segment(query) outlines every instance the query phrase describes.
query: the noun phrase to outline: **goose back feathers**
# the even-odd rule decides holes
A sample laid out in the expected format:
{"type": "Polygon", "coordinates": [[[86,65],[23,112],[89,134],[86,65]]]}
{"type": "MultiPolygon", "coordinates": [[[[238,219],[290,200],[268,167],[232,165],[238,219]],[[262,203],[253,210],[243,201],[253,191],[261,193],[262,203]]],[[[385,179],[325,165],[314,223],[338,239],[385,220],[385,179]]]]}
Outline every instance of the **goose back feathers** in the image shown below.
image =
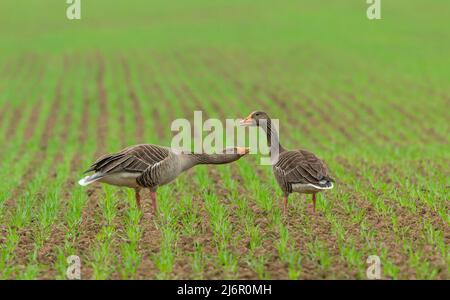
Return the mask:
{"type": "Polygon", "coordinates": [[[237,160],[244,155],[248,153],[248,149],[240,148],[226,148],[222,154],[200,154],[189,152],[177,151],[166,147],[149,144],[142,144],[126,148],[120,152],[103,156],[93,163],[85,173],[95,171],[93,175],[84,178],[79,181],[79,185],[87,185],[96,181],[119,186],[125,186],[135,188],[149,188],[154,191],[157,186],[163,185],[168,183],[175,179],[180,173],[198,164],[220,164],[229,163],[237,160]]]}
{"type": "Polygon", "coordinates": [[[332,180],[329,176],[327,167],[319,158],[312,153],[305,150],[295,150],[293,151],[283,151],[279,154],[278,161],[273,166],[273,173],[280,187],[285,194],[289,194],[293,192],[307,193],[311,193],[327,189],[331,189],[333,186],[332,180]]]}

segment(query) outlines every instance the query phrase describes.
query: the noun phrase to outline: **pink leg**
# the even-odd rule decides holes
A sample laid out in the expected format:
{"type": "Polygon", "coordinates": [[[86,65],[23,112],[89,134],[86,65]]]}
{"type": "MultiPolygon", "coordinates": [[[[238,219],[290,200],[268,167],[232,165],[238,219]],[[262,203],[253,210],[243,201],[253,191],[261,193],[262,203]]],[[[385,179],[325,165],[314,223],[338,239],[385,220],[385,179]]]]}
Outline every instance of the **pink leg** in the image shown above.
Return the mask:
{"type": "Polygon", "coordinates": [[[313,193],[312,196],[313,206],[313,210],[315,213],[316,203],[316,193],[313,193]]]}
{"type": "Polygon", "coordinates": [[[284,196],[284,208],[283,212],[285,216],[287,212],[288,200],[288,196],[284,196]]]}
{"type": "Polygon", "coordinates": [[[135,194],[136,202],[138,208],[141,209],[141,204],[140,202],[141,198],[139,193],[140,191],[141,190],[136,188],[135,190],[135,194]]]}
{"type": "Polygon", "coordinates": [[[157,192],[150,191],[150,194],[152,202],[153,209],[155,216],[157,212],[157,210],[156,194],[156,193],[157,192]]]}

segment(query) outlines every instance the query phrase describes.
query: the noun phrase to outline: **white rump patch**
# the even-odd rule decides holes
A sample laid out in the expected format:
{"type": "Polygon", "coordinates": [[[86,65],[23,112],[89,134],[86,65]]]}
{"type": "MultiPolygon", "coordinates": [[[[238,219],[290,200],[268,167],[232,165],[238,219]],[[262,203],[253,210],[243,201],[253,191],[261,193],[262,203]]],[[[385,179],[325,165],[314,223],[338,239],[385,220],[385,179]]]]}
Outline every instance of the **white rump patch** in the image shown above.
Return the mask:
{"type": "Polygon", "coordinates": [[[82,186],[87,186],[87,185],[96,181],[100,179],[101,179],[102,175],[98,173],[96,173],[90,176],[87,176],[79,180],[78,183],[82,186]]]}
{"type": "MultiPolygon", "coordinates": [[[[330,184],[329,186],[323,187],[309,183],[307,184],[303,184],[299,183],[295,184],[292,185],[292,189],[294,192],[305,193],[310,193],[319,192],[319,191],[332,189],[334,186],[335,185],[331,182],[329,182],[330,184]]],[[[324,184],[328,183],[328,181],[322,181],[319,183],[324,184]]]]}

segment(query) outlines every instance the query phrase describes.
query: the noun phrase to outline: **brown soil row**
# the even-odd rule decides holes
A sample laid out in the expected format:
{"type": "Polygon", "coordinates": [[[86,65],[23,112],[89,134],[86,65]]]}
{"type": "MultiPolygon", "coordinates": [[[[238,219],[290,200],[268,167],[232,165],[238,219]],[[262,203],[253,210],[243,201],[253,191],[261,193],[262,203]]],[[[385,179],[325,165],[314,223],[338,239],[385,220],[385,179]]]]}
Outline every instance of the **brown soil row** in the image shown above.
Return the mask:
{"type": "MultiPolygon", "coordinates": [[[[51,279],[56,277],[56,271],[53,267],[57,258],[57,250],[63,247],[65,239],[65,231],[67,230],[64,218],[67,212],[68,201],[70,201],[76,182],[76,174],[79,168],[79,157],[81,154],[81,149],[87,137],[87,132],[89,124],[89,116],[88,103],[87,99],[84,99],[84,107],[82,115],[81,126],[79,129],[78,141],[77,146],[78,148],[71,160],[69,174],[62,186],[60,197],[60,207],[58,216],[52,228],[52,232],[42,248],[39,251],[38,258],[40,263],[45,265],[48,267],[48,271],[40,275],[43,279],[51,279]]],[[[64,119],[66,123],[60,135],[61,144],[63,144],[67,141],[67,137],[70,130],[71,121],[73,117],[72,101],[68,101],[69,108],[64,119]]],[[[58,160],[63,158],[63,153],[61,152],[55,156],[54,163],[56,164],[58,160]]],[[[72,99],[73,89],[69,94],[69,99],[72,99]]]]}
{"type": "MultiPolygon", "coordinates": [[[[154,279],[159,271],[153,260],[155,255],[159,254],[161,239],[161,230],[157,226],[157,221],[152,211],[149,191],[145,189],[141,191],[143,215],[140,224],[142,231],[142,236],[138,246],[138,252],[141,258],[141,262],[137,270],[137,279],[154,279]]],[[[143,63],[138,66],[139,75],[144,92],[147,98],[146,102],[150,100],[152,104],[152,119],[158,140],[163,141],[168,136],[170,124],[163,124],[162,120],[173,120],[175,113],[172,105],[165,95],[161,86],[157,81],[155,77],[156,71],[153,66],[152,61],[148,63],[143,63]],[[168,114],[167,119],[161,118],[158,108],[162,105],[166,106],[168,114]]],[[[158,55],[152,54],[152,58],[156,61],[158,55]]],[[[179,200],[174,195],[174,202],[179,200]]],[[[138,107],[133,108],[138,110],[138,107]]]]}
{"type": "MultiPolygon", "coordinates": [[[[105,65],[105,61],[103,57],[99,54],[96,55],[95,61],[97,65],[96,80],[96,84],[98,101],[100,114],[97,118],[97,125],[96,123],[97,131],[97,135],[96,139],[97,143],[97,149],[95,153],[96,158],[103,154],[105,150],[106,146],[106,142],[108,130],[108,123],[109,111],[108,106],[107,93],[104,84],[105,65]]],[[[90,70],[92,68],[87,68],[90,70]]]]}
{"type": "MultiPolygon", "coordinates": [[[[313,236],[306,236],[302,231],[302,226],[299,224],[305,225],[305,219],[299,218],[296,210],[290,210],[288,220],[295,220],[288,225],[289,231],[294,237],[296,241],[296,246],[300,253],[307,253],[306,244],[313,241],[313,237],[324,243],[332,256],[340,254],[336,246],[335,237],[331,234],[330,225],[319,212],[313,213],[311,208],[309,207],[308,215],[313,215],[314,219],[309,226],[312,226],[313,236]]],[[[268,264],[270,273],[272,278],[279,279],[287,278],[287,265],[280,261],[277,251],[272,241],[266,240],[264,247],[271,259],[268,264]]],[[[277,233],[270,229],[267,225],[268,221],[262,210],[254,202],[250,202],[249,206],[253,211],[258,220],[257,222],[263,232],[268,236],[276,237],[277,233]]],[[[317,271],[320,269],[316,262],[312,262],[307,256],[302,260],[302,273],[301,278],[307,279],[317,278],[317,271]]],[[[345,278],[353,273],[351,270],[339,260],[334,257],[333,265],[334,273],[337,278],[345,278]]],[[[249,192],[239,185],[240,195],[245,195],[249,192]]],[[[258,176],[266,179],[264,172],[257,168],[258,176]]],[[[242,261],[240,267],[245,269],[245,274],[250,276],[246,265],[242,266],[242,261]]],[[[234,180],[242,181],[234,170],[234,180]]],[[[224,114],[222,110],[216,111],[224,119],[224,114]]],[[[325,276],[330,273],[324,273],[320,276],[325,276]]],[[[289,133],[288,139],[292,139],[289,133]]],[[[245,248],[241,253],[246,252],[245,248]]],[[[292,194],[291,198],[296,197],[292,194]]],[[[254,162],[255,166],[258,163],[254,162]]],[[[256,278],[254,276],[249,278],[256,278]]]]}
{"type": "MultiPolygon", "coordinates": [[[[27,141],[31,139],[34,135],[36,127],[36,124],[39,118],[40,112],[41,114],[42,103],[42,99],[40,99],[34,104],[28,119],[26,123],[24,134],[24,140],[27,141]]],[[[25,150],[25,147],[22,147],[22,150],[25,150]]]]}
{"type": "Polygon", "coordinates": [[[158,139],[162,141],[166,138],[167,127],[160,123],[162,119],[158,108],[160,106],[165,106],[168,112],[173,112],[173,108],[169,100],[165,96],[161,86],[156,79],[156,71],[151,60],[150,63],[140,63],[137,67],[138,74],[140,79],[141,85],[146,96],[145,103],[151,103],[152,109],[151,116],[145,116],[147,117],[151,117],[152,123],[155,129],[155,133],[158,139]]]}
{"type": "MultiPolygon", "coordinates": [[[[56,168],[64,158],[64,153],[63,149],[68,137],[72,120],[72,103],[68,101],[64,103],[69,106],[69,108],[63,118],[64,122],[58,137],[53,135],[52,139],[57,138],[59,142],[61,146],[58,152],[53,156],[49,173],[49,177],[54,179],[57,177],[56,168]]],[[[16,265],[26,265],[30,254],[34,249],[35,245],[34,234],[35,234],[34,230],[38,230],[38,227],[31,226],[25,229],[26,233],[20,240],[18,245],[16,265]]],[[[59,235],[57,233],[58,226],[52,226],[52,231],[47,241],[41,249],[39,249],[38,259],[40,262],[47,263],[56,260],[56,246],[63,241],[63,234],[59,235]]],[[[62,97],[58,97],[58,103],[63,101],[62,97]]],[[[62,202],[65,197],[61,197],[62,202]]],[[[39,199],[39,201],[44,201],[44,199],[39,199]]]]}
{"type": "MultiPolygon", "coordinates": [[[[58,116],[58,112],[60,107],[61,91],[61,81],[56,87],[54,99],[49,114],[45,123],[44,130],[39,141],[40,149],[35,155],[35,157],[24,174],[23,178],[19,186],[15,187],[10,198],[5,202],[5,206],[10,215],[12,214],[17,203],[16,201],[23,193],[30,180],[33,180],[36,171],[41,164],[45,161],[47,155],[46,146],[53,133],[58,116]]],[[[32,225],[27,227],[20,228],[18,234],[20,236],[14,259],[14,265],[21,267],[23,267],[23,263],[28,259],[27,255],[33,250],[32,229],[32,225]]],[[[26,130],[24,135],[30,135],[26,130]]]]}
{"type": "Polygon", "coordinates": [[[23,115],[23,109],[19,106],[13,110],[13,114],[11,118],[10,119],[5,135],[6,140],[10,140],[15,135],[17,128],[17,123],[19,122],[23,115]]]}
{"type": "MultiPolygon", "coordinates": [[[[11,214],[15,205],[15,201],[23,192],[29,181],[33,179],[35,172],[45,159],[46,155],[46,148],[48,140],[52,134],[57,117],[57,113],[59,110],[60,100],[60,89],[59,85],[56,89],[52,107],[46,120],[44,130],[41,136],[39,143],[40,147],[40,151],[36,154],[34,158],[25,172],[22,180],[20,184],[16,187],[14,189],[9,199],[5,201],[5,206],[11,214]]],[[[29,135],[26,130],[24,135],[29,135]]]]}
{"type": "MultiPolygon", "coordinates": [[[[388,256],[392,258],[394,263],[400,268],[400,274],[401,278],[415,278],[415,271],[408,265],[408,258],[403,249],[403,241],[414,241],[414,245],[419,248],[423,246],[424,240],[420,241],[422,236],[421,230],[424,218],[424,215],[410,212],[408,209],[400,206],[397,202],[387,198],[383,199],[386,204],[394,210],[394,214],[398,217],[398,228],[409,229],[403,232],[403,236],[395,236],[390,219],[386,216],[382,216],[369,201],[366,201],[359,196],[355,194],[351,187],[343,183],[338,183],[346,192],[350,194],[352,199],[356,201],[357,207],[362,208],[365,213],[365,219],[373,230],[375,230],[377,241],[381,241],[389,249],[388,256]]],[[[419,210],[425,212],[426,219],[432,222],[434,226],[438,229],[448,233],[448,228],[437,215],[423,204],[417,203],[419,210]]],[[[350,162],[343,158],[338,157],[338,162],[351,172],[359,172],[357,168],[353,167],[350,162]]],[[[379,192],[373,189],[368,181],[364,179],[364,176],[359,176],[367,189],[379,195],[379,192]]],[[[439,276],[444,276],[447,269],[443,268],[439,276]]],[[[442,263],[442,259],[439,261],[442,263]]]]}
{"type": "MultiPolygon", "coordinates": [[[[268,111],[270,111],[271,107],[260,100],[258,95],[261,93],[265,93],[271,99],[275,101],[275,104],[279,105],[282,110],[286,112],[287,122],[290,124],[298,124],[298,115],[293,115],[290,111],[301,113],[301,118],[305,118],[309,121],[297,127],[305,137],[306,136],[315,144],[324,149],[325,145],[318,140],[311,132],[315,131],[322,135],[327,136],[331,139],[335,138],[326,131],[323,126],[318,126],[321,122],[315,119],[312,115],[308,115],[303,112],[306,111],[295,102],[293,102],[295,106],[293,110],[288,108],[291,103],[288,104],[284,101],[279,101],[283,96],[287,96],[290,99],[289,95],[283,94],[279,96],[278,95],[281,91],[274,92],[269,90],[265,87],[264,88],[259,85],[254,85],[251,94],[247,94],[243,85],[239,80],[235,79],[237,72],[240,68],[237,62],[232,65],[233,74],[221,66],[217,67],[214,62],[206,57],[204,59],[204,63],[213,70],[217,72],[227,80],[234,87],[240,98],[242,98],[245,103],[252,103],[256,102],[261,109],[268,111]]],[[[289,130],[280,131],[280,138],[282,133],[290,134],[289,130]]],[[[230,65],[230,60],[227,58],[227,65],[230,65]]]]}
{"type": "MultiPolygon", "coordinates": [[[[181,235],[179,243],[177,246],[181,246],[179,250],[181,254],[177,259],[174,268],[174,272],[176,272],[179,279],[193,278],[192,261],[190,254],[195,251],[194,247],[195,243],[202,244],[204,257],[204,268],[201,276],[206,279],[218,279],[224,277],[223,271],[219,268],[216,260],[217,256],[217,249],[214,243],[214,236],[209,219],[210,217],[205,205],[205,201],[199,188],[195,182],[192,181],[188,188],[193,191],[193,207],[197,213],[197,218],[200,223],[195,224],[195,225],[200,233],[196,236],[181,235]]],[[[212,188],[208,189],[207,193],[212,193],[216,191],[212,188]]],[[[189,176],[189,172],[194,172],[194,170],[190,170],[185,176],[189,176]]]]}
{"type": "MultiPolygon", "coordinates": [[[[315,101],[306,95],[301,91],[297,91],[308,100],[306,106],[307,106],[311,103],[317,103],[315,102],[323,103],[326,109],[332,109],[328,115],[320,114],[326,118],[330,119],[329,115],[336,115],[336,107],[334,99],[339,100],[339,102],[345,106],[345,109],[351,113],[353,120],[346,118],[342,119],[343,115],[341,113],[339,120],[344,120],[343,124],[335,127],[346,137],[353,136],[348,133],[346,126],[348,126],[357,132],[357,136],[363,137],[368,141],[372,140],[367,135],[363,129],[361,129],[357,120],[359,119],[361,114],[358,110],[361,110],[365,112],[365,116],[375,117],[373,110],[362,101],[357,101],[356,97],[340,92],[326,92],[331,97],[323,99],[325,102],[315,101]],[[341,97],[342,93],[346,97],[353,100],[353,103],[349,103],[341,97]],[[357,109],[353,108],[354,104],[357,104],[357,109]]],[[[377,131],[376,135],[386,142],[391,140],[384,133],[377,131]]],[[[281,64],[272,73],[278,74],[281,76],[285,67],[287,67],[281,64]]],[[[323,90],[323,87],[319,86],[315,83],[316,90],[323,90]]],[[[366,124],[371,123],[366,117],[363,122],[366,124]]],[[[318,107],[321,108],[321,106],[314,105],[314,110],[318,107]]],[[[294,99],[292,96],[287,99],[294,99]]],[[[280,90],[286,89],[284,86],[280,90]]],[[[302,110],[306,109],[303,106],[302,110]]],[[[329,124],[332,125],[333,121],[329,124]]]]}
{"type": "Polygon", "coordinates": [[[136,130],[135,134],[137,143],[144,143],[144,131],[145,125],[144,118],[142,114],[141,105],[137,95],[134,89],[131,79],[130,68],[127,60],[123,56],[121,60],[122,62],[122,66],[124,73],[125,79],[125,83],[127,87],[128,91],[128,95],[131,100],[135,119],[136,130]]]}
{"type": "MultiPolygon", "coordinates": [[[[414,127],[408,126],[407,128],[416,132],[418,137],[422,139],[423,143],[438,142],[444,144],[448,144],[448,140],[447,137],[443,136],[436,132],[434,128],[432,127],[423,126],[421,130],[423,133],[414,127]]],[[[403,107],[400,105],[395,103],[391,103],[391,105],[395,110],[406,118],[410,124],[423,124],[423,121],[418,118],[413,114],[409,112],[403,107]]]]}
{"type": "Polygon", "coordinates": [[[7,102],[0,106],[0,125],[3,129],[7,124],[6,123],[5,117],[10,110],[11,110],[11,106],[9,102],[7,102]]]}
{"type": "MultiPolygon", "coordinates": [[[[45,149],[43,155],[47,156],[47,144],[49,140],[57,138],[61,146],[64,146],[67,140],[70,129],[72,117],[72,104],[71,99],[67,102],[69,106],[63,119],[63,126],[57,137],[53,133],[55,126],[58,121],[59,109],[61,106],[61,102],[63,102],[61,92],[63,82],[60,80],[56,88],[54,104],[50,113],[51,119],[46,123],[43,135],[40,142],[41,148],[45,149]]],[[[15,264],[20,265],[26,265],[32,251],[34,251],[35,246],[34,242],[34,231],[38,228],[31,226],[24,229],[24,233],[18,244],[17,257],[15,264]]],[[[55,244],[45,241],[42,249],[38,249],[38,260],[45,262],[52,256],[56,259],[56,253],[47,253],[46,249],[56,251],[55,244]]],[[[52,178],[56,178],[56,167],[63,159],[63,151],[64,147],[60,147],[60,149],[52,159],[49,175],[52,178]]],[[[66,55],[63,62],[63,69],[68,71],[70,67],[69,61],[66,55]]],[[[50,236],[50,241],[54,235],[54,233],[58,226],[53,226],[50,236]]],[[[62,241],[62,237],[61,239],[53,239],[53,241],[62,241]]],[[[73,89],[69,94],[69,95],[73,95],[73,89]]],[[[39,201],[43,201],[45,199],[39,199],[39,201]]]]}
{"type": "MultiPolygon", "coordinates": [[[[109,111],[107,93],[105,87],[104,78],[106,70],[106,64],[105,60],[99,52],[95,57],[88,57],[86,63],[88,74],[95,74],[95,78],[96,88],[94,95],[85,93],[84,98],[84,102],[94,103],[99,106],[100,115],[97,117],[95,125],[96,129],[96,148],[93,160],[106,153],[106,147],[107,143],[109,111]],[[97,68],[95,73],[92,67],[94,64],[97,68]]],[[[102,225],[101,221],[102,217],[101,208],[99,205],[99,198],[104,196],[100,185],[94,184],[89,186],[86,190],[88,198],[82,212],[82,221],[80,225],[80,235],[78,236],[74,247],[82,262],[91,262],[90,252],[95,244],[97,234],[100,232],[102,225]]],[[[92,265],[84,263],[81,269],[81,278],[87,279],[92,277],[93,272],[92,265]]]]}
{"type": "MultiPolygon", "coordinates": [[[[400,128],[408,128],[408,130],[414,132],[415,138],[418,138],[425,144],[429,142],[443,141],[438,133],[432,128],[431,129],[424,126],[417,127],[418,124],[423,124],[424,122],[414,114],[417,110],[409,105],[398,104],[388,100],[386,94],[381,95],[389,104],[389,108],[391,108],[401,115],[405,117],[405,119],[402,126],[397,126],[400,128]],[[411,108],[414,112],[410,112],[411,108]]],[[[381,78],[376,75],[372,75],[371,81],[374,85],[387,86],[398,95],[403,95],[407,91],[411,89],[411,85],[415,85],[415,88],[426,89],[417,82],[412,83],[408,82],[401,78],[396,78],[396,85],[392,85],[388,80],[381,78]]],[[[430,120],[429,124],[433,123],[434,115],[427,115],[427,120],[430,120]]],[[[374,95],[374,97],[381,97],[378,95],[374,95]]],[[[420,115],[428,112],[424,111],[420,115]]],[[[443,137],[445,141],[447,138],[443,137]]]]}
{"type": "MultiPolygon", "coordinates": [[[[23,138],[25,142],[29,140],[34,134],[36,127],[36,122],[38,121],[42,103],[42,99],[39,99],[33,106],[27,120],[25,124],[25,129],[23,138]]],[[[21,119],[23,115],[24,109],[20,106],[18,106],[11,117],[9,125],[7,131],[5,135],[6,139],[12,140],[16,137],[17,131],[17,126],[21,119]]],[[[33,91],[35,86],[37,86],[41,79],[45,71],[44,67],[41,67],[39,73],[39,77],[32,83],[31,87],[27,87],[25,90],[27,91],[23,97],[26,98],[31,96],[31,91],[33,91]]],[[[25,151],[27,147],[27,143],[22,143],[20,147],[17,151],[17,157],[21,157],[21,154],[25,151]]],[[[0,151],[0,157],[5,153],[0,151]]],[[[10,107],[10,105],[7,106],[10,107]]]]}
{"type": "MultiPolygon", "coordinates": [[[[378,116],[377,116],[375,112],[370,105],[367,104],[363,101],[357,99],[360,99],[353,94],[345,92],[340,90],[339,94],[340,94],[354,102],[357,103],[358,109],[364,112],[363,115],[367,117],[374,121],[367,123],[380,124],[385,121],[378,116]]],[[[391,138],[381,131],[377,131],[376,134],[383,142],[392,144],[398,146],[403,141],[407,141],[402,131],[400,131],[396,126],[390,128],[390,131],[396,133],[394,134],[400,138],[397,141],[391,138]]],[[[347,105],[347,108],[351,109],[353,115],[357,116],[358,112],[353,109],[351,105],[347,105]]],[[[368,122],[365,119],[364,122],[368,122]]]]}
{"type": "MultiPolygon", "coordinates": [[[[357,234],[357,230],[356,232],[357,228],[354,233],[357,234]]],[[[319,227],[322,228],[323,228],[323,226],[319,227]]],[[[399,254],[402,255],[402,254],[403,253],[399,254]]]]}
{"type": "MultiPolygon", "coordinates": [[[[347,101],[343,99],[340,92],[336,91],[337,92],[328,92],[329,98],[336,101],[329,101],[327,105],[328,108],[332,107],[330,114],[339,115],[340,119],[344,121],[347,126],[355,131],[355,135],[363,139],[367,142],[371,142],[373,139],[372,137],[368,136],[364,129],[361,128],[361,125],[365,124],[370,126],[370,120],[366,117],[369,115],[366,115],[364,120],[361,119],[361,113],[357,110],[365,108],[359,104],[361,103],[356,103],[356,98],[352,98],[355,102],[353,104],[345,102],[347,101]],[[336,109],[336,102],[345,107],[345,110],[349,111],[351,115],[351,118],[346,117],[344,113],[339,113],[336,109]]],[[[376,131],[376,140],[380,140],[391,144],[395,144],[391,139],[380,131],[376,131]]]]}
{"type": "MultiPolygon", "coordinates": [[[[336,278],[352,278],[355,274],[355,270],[351,270],[349,266],[345,265],[341,260],[335,258],[339,257],[340,253],[336,246],[335,238],[331,233],[329,222],[319,213],[316,214],[312,224],[314,224],[312,229],[315,236],[317,236],[320,241],[324,242],[325,245],[334,259],[333,266],[334,272],[330,272],[335,274],[336,278]]],[[[317,266],[305,259],[302,264],[303,269],[302,278],[317,278],[317,266]]],[[[304,241],[311,241],[311,238],[307,239],[300,235],[297,237],[297,245],[302,253],[307,253],[307,249],[304,249],[304,241]]],[[[286,271],[286,266],[278,266],[277,270],[272,272],[281,278],[286,278],[287,274],[280,273],[280,268],[286,271]]],[[[299,230],[302,226],[295,224],[298,226],[289,226],[291,232],[296,232],[293,234],[297,235],[299,230]]],[[[270,265],[274,266],[282,264],[278,259],[274,258],[270,265]]],[[[358,237],[358,232],[356,228],[352,233],[352,235],[358,237]]],[[[309,214],[313,214],[312,209],[307,206],[309,210],[309,214]]],[[[265,245],[265,248],[270,249],[271,245],[265,245]]],[[[291,220],[295,220],[299,218],[291,218],[291,220]]],[[[268,230],[264,228],[265,232],[268,230]]]]}

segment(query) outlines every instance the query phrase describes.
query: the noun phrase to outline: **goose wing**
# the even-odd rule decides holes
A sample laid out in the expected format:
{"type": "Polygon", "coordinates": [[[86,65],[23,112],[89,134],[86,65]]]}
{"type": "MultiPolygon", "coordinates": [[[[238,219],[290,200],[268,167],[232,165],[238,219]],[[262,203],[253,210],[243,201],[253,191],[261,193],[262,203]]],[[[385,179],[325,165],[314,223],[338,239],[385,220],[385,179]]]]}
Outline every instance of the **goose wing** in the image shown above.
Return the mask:
{"type": "Polygon", "coordinates": [[[142,144],[129,147],[117,153],[104,155],[94,162],[86,172],[95,171],[103,174],[121,172],[133,172],[142,173],[149,167],[164,160],[169,154],[170,149],[165,147],[148,144],[142,144]]]}
{"type": "Polygon", "coordinates": [[[286,190],[290,190],[290,185],[298,183],[305,184],[312,184],[321,187],[321,186],[326,187],[333,179],[329,177],[327,168],[324,162],[312,153],[305,150],[298,150],[294,151],[286,151],[280,154],[278,162],[274,165],[273,170],[277,180],[286,190]]]}

